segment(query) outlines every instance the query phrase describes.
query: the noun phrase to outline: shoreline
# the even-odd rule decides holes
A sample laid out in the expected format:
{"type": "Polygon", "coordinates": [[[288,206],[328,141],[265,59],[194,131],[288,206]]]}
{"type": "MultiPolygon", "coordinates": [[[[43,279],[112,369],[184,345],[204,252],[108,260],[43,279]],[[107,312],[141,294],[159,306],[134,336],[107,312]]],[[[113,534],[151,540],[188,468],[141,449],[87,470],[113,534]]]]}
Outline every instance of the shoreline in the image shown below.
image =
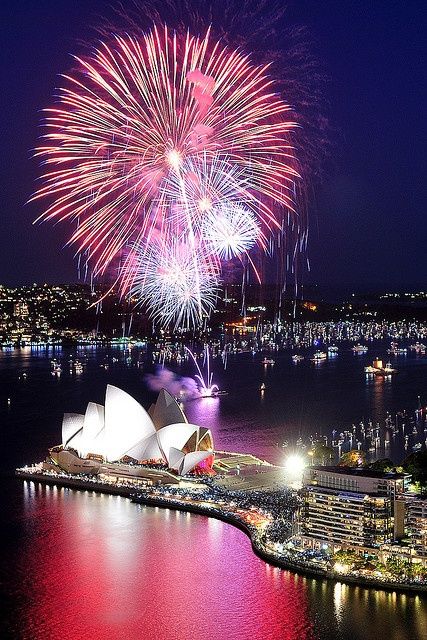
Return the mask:
{"type": "Polygon", "coordinates": [[[235,514],[227,513],[217,507],[196,505],[154,496],[144,495],[135,487],[116,486],[85,480],[52,476],[42,473],[20,470],[15,470],[15,477],[22,479],[49,485],[57,485],[67,488],[114,495],[127,498],[136,504],[154,507],[167,508],[209,517],[213,517],[237,528],[246,534],[250,540],[252,549],[255,555],[270,565],[308,577],[326,580],[381,590],[398,592],[402,593],[427,594],[427,585],[386,582],[373,578],[342,575],[326,569],[299,562],[290,558],[281,557],[274,551],[265,547],[262,542],[258,539],[256,526],[249,524],[235,514]]]}

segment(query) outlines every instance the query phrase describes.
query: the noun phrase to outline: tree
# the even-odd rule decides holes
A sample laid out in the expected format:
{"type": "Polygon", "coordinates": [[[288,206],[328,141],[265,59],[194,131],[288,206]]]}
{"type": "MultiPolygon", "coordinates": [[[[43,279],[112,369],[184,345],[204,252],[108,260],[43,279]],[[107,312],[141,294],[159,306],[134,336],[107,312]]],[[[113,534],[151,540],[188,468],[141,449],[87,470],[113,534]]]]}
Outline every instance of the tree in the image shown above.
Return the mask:
{"type": "Polygon", "coordinates": [[[351,450],[343,454],[340,458],[339,462],[339,466],[348,467],[361,467],[365,465],[366,458],[366,454],[362,451],[356,450],[351,450]]]}
{"type": "Polygon", "coordinates": [[[392,576],[396,578],[403,577],[411,578],[413,574],[413,565],[408,559],[397,556],[392,556],[387,559],[386,563],[386,567],[388,571],[392,576]]]}
{"type": "Polygon", "coordinates": [[[355,564],[358,558],[357,554],[352,550],[343,549],[339,549],[339,550],[335,552],[332,558],[334,562],[338,562],[351,567],[355,564]]]}
{"type": "Polygon", "coordinates": [[[377,460],[369,465],[369,468],[376,471],[387,472],[392,471],[395,467],[395,466],[392,460],[388,458],[383,458],[385,459],[381,459],[377,460]]]}
{"type": "Polygon", "coordinates": [[[320,463],[324,465],[332,460],[334,456],[334,450],[331,448],[320,442],[316,442],[313,446],[310,455],[312,455],[313,463],[320,463]]]}
{"type": "Polygon", "coordinates": [[[419,483],[421,491],[424,492],[427,488],[427,451],[420,451],[412,453],[406,457],[402,464],[404,471],[411,474],[413,483],[419,483]]]}

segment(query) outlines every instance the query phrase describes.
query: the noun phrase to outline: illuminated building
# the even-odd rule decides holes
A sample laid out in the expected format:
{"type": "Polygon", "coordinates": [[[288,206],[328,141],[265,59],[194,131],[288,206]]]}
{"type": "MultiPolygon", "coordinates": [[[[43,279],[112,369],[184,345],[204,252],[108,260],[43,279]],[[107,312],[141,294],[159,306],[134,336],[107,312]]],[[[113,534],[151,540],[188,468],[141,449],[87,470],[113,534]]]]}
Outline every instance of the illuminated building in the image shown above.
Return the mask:
{"type": "Polygon", "coordinates": [[[397,540],[404,535],[405,504],[403,498],[407,476],[405,474],[376,472],[368,469],[353,469],[341,467],[310,467],[304,472],[302,493],[303,501],[300,517],[300,532],[303,543],[308,546],[319,547],[325,545],[333,549],[353,547],[377,547],[397,540]]]}
{"type": "Polygon", "coordinates": [[[427,498],[419,496],[406,495],[407,521],[407,534],[409,538],[411,546],[420,557],[427,558],[427,498]]]}
{"type": "Polygon", "coordinates": [[[148,474],[140,465],[147,462],[166,465],[170,470],[181,476],[195,470],[211,469],[213,459],[213,443],[210,430],[188,423],[184,414],[175,399],[164,389],[160,392],[156,404],[152,406],[148,412],[131,396],[119,388],[108,384],[105,399],[105,407],[91,402],[88,404],[85,415],[64,413],[62,428],[62,444],[50,450],[49,470],[54,464],[68,473],[77,474],[117,474],[121,477],[136,476],[144,477],[148,474]]]}

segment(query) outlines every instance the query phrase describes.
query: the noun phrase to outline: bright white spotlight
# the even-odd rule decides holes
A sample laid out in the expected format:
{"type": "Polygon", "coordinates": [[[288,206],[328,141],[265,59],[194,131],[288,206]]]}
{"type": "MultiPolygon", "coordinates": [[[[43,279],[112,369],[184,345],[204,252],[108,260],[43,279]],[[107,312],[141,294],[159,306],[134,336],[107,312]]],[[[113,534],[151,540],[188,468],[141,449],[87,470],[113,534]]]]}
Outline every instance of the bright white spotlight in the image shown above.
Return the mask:
{"type": "Polygon", "coordinates": [[[293,454],[288,457],[285,462],[285,468],[288,473],[294,476],[298,476],[302,474],[305,467],[306,467],[306,463],[303,457],[297,454],[293,454]]]}

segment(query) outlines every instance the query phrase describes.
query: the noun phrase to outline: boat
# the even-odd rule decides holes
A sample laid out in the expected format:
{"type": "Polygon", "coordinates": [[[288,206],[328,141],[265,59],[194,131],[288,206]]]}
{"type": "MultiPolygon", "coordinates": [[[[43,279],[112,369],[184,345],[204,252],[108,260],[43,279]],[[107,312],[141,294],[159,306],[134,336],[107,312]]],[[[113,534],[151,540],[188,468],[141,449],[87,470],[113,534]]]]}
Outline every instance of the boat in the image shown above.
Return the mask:
{"type": "Polygon", "coordinates": [[[368,351],[368,347],[364,345],[358,344],[354,346],[353,345],[352,350],[353,352],[359,354],[363,354],[367,352],[368,351]]]}
{"type": "Polygon", "coordinates": [[[260,386],[260,391],[265,391],[266,387],[265,383],[262,383],[260,386]]]}
{"type": "Polygon", "coordinates": [[[408,351],[409,350],[405,347],[399,347],[397,342],[391,342],[391,346],[390,347],[387,351],[388,354],[399,355],[406,355],[408,351]]]}
{"type": "Polygon", "coordinates": [[[275,364],[275,360],[271,358],[264,357],[262,361],[260,362],[264,365],[273,365],[275,364]]]}
{"type": "Polygon", "coordinates": [[[52,375],[60,375],[62,371],[62,367],[60,363],[55,359],[54,358],[51,362],[52,372],[51,370],[52,375]]]}
{"type": "Polygon", "coordinates": [[[393,368],[390,362],[387,362],[384,367],[382,359],[378,359],[374,360],[372,365],[369,365],[364,368],[365,374],[370,375],[389,376],[397,373],[397,369],[393,368]]]}
{"type": "Polygon", "coordinates": [[[76,361],[74,364],[74,369],[76,373],[82,373],[83,371],[83,366],[81,362],[77,360],[76,361]]]}
{"type": "Polygon", "coordinates": [[[374,375],[377,373],[378,369],[371,365],[369,365],[364,368],[365,373],[369,375],[374,375]]]}
{"type": "Polygon", "coordinates": [[[291,358],[292,358],[293,362],[297,363],[302,361],[304,360],[304,356],[297,354],[293,354],[291,358]]]}
{"type": "Polygon", "coordinates": [[[410,345],[409,349],[414,351],[418,354],[425,354],[427,349],[426,345],[425,345],[422,343],[417,342],[416,344],[410,345]]]}
{"type": "Polygon", "coordinates": [[[317,362],[322,361],[327,359],[327,353],[325,352],[320,351],[316,351],[311,359],[312,361],[317,362]]]}
{"type": "Polygon", "coordinates": [[[337,354],[339,350],[337,346],[333,345],[330,345],[328,348],[328,353],[331,354],[337,354]]]}
{"type": "Polygon", "coordinates": [[[397,373],[397,369],[393,368],[391,364],[391,362],[387,362],[384,368],[383,369],[384,374],[387,375],[391,375],[395,373],[397,373]]]}

